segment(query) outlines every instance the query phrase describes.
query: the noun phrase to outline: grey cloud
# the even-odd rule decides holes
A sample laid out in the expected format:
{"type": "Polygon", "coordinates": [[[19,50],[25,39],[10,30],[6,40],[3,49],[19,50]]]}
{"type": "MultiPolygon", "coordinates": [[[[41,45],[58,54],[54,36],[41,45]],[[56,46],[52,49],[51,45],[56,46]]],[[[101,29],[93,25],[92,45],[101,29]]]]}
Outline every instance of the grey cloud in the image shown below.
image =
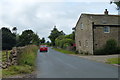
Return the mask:
{"type": "MultiPolygon", "coordinates": [[[[27,3],[19,4],[19,5],[14,3],[14,6],[8,3],[6,4],[10,5],[8,7],[5,3],[3,4],[2,5],[3,10],[2,12],[2,16],[0,16],[0,23],[9,24],[11,26],[16,26],[18,27],[18,31],[20,34],[23,30],[27,29],[31,29],[38,33],[41,39],[41,37],[43,37],[47,38],[48,37],[50,32],[54,25],[58,26],[58,29],[62,30],[67,34],[68,34],[72,32],[72,27],[74,27],[82,11],[83,12],[101,12],[102,14],[102,9],[103,11],[106,6],[104,6],[109,4],[103,4],[97,3],[93,5],[94,4],[78,3],[48,3],[37,3],[29,4],[29,2],[27,3]],[[99,10],[97,9],[98,7],[99,9],[99,10]]],[[[113,11],[112,9],[111,11],[113,11]]]]}

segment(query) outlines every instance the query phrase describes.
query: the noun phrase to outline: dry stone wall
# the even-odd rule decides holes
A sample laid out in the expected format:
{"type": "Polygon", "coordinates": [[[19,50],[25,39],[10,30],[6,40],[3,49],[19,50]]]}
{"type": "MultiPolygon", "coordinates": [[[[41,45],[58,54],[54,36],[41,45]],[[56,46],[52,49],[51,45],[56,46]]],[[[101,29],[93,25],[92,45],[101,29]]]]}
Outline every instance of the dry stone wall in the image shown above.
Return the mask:
{"type": "Polygon", "coordinates": [[[1,62],[0,63],[0,68],[5,69],[9,67],[10,66],[14,65],[18,65],[18,63],[19,55],[23,53],[23,50],[26,48],[24,47],[16,47],[18,48],[13,48],[9,54],[7,50],[6,53],[3,55],[1,56],[6,58],[6,60],[1,62]]]}

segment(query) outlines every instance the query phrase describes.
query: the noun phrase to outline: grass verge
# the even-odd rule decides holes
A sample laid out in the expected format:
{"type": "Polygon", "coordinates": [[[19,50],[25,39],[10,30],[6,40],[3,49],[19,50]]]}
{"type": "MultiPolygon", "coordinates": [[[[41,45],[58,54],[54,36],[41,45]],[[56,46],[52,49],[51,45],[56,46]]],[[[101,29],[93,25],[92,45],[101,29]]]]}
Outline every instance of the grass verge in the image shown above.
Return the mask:
{"type": "Polygon", "coordinates": [[[12,66],[6,69],[3,69],[2,71],[3,77],[7,77],[12,75],[23,74],[31,73],[33,70],[31,66],[25,65],[23,66],[12,66]]]}
{"type": "Polygon", "coordinates": [[[38,47],[34,45],[30,45],[26,47],[25,47],[22,53],[19,55],[18,60],[18,65],[9,67],[10,68],[4,69],[2,71],[2,76],[3,78],[9,76],[21,74],[27,74],[32,73],[35,69],[35,62],[38,49],[38,47]]]}
{"type": "Polygon", "coordinates": [[[22,54],[20,55],[18,61],[19,65],[27,65],[35,67],[33,66],[35,66],[35,62],[38,49],[38,47],[33,45],[34,46],[31,45],[29,46],[27,46],[24,50],[22,54]]]}
{"type": "Polygon", "coordinates": [[[120,64],[120,58],[109,58],[111,59],[107,59],[107,63],[112,64],[120,64]]]}
{"type": "MultiPolygon", "coordinates": [[[[6,56],[6,51],[2,51],[2,62],[5,62],[7,60],[6,56]]],[[[10,51],[7,51],[9,57],[11,50],[9,50],[10,51]]]]}
{"type": "Polygon", "coordinates": [[[52,48],[53,49],[62,53],[69,54],[78,54],[72,51],[64,50],[64,49],[52,48]]]}

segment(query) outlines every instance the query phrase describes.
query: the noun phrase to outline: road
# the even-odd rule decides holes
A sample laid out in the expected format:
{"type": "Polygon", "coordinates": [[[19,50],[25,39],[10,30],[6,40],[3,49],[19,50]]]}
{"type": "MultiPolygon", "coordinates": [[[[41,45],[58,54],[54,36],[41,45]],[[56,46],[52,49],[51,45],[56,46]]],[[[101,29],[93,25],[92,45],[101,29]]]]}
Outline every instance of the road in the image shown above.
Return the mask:
{"type": "Polygon", "coordinates": [[[73,56],[68,54],[64,54],[56,51],[50,48],[49,47],[49,51],[47,53],[43,52],[38,52],[37,61],[37,78],[118,78],[118,67],[107,64],[95,62],[96,61],[91,61],[86,59],[77,57],[78,56],[73,56]]]}

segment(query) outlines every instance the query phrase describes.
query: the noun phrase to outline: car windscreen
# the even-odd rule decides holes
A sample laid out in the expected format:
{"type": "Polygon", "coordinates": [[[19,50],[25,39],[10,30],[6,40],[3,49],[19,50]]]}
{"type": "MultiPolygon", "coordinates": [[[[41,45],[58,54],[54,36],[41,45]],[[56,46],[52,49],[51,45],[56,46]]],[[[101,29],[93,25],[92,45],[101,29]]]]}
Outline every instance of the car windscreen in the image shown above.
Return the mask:
{"type": "Polygon", "coordinates": [[[46,45],[42,45],[39,47],[48,47],[46,45]]]}

